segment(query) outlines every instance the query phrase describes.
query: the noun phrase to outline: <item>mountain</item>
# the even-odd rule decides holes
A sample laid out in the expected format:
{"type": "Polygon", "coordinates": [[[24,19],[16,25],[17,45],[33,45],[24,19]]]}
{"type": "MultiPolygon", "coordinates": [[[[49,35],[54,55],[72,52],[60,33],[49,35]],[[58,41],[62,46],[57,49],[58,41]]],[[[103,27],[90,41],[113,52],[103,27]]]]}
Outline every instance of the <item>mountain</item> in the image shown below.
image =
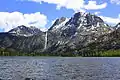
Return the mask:
{"type": "Polygon", "coordinates": [[[16,35],[23,36],[27,36],[25,37],[35,35],[42,33],[43,32],[39,29],[32,26],[31,27],[27,27],[23,25],[22,25],[20,26],[19,26],[9,31],[8,32],[8,33],[12,33],[16,35]]]}
{"type": "Polygon", "coordinates": [[[75,49],[79,47],[80,48],[81,48],[87,45],[92,42],[96,41],[99,36],[110,33],[113,31],[113,27],[112,29],[109,25],[105,24],[103,20],[99,17],[95,15],[93,15],[89,13],[83,13],[79,12],[75,14],[74,15],[74,16],[69,19],[65,18],[62,17],[62,18],[56,20],[52,27],[48,30],[48,51],[53,53],[53,52],[57,53],[58,52],[67,52],[69,50],[75,49]]]}
{"type": "Polygon", "coordinates": [[[44,39],[45,33],[40,30],[40,29],[33,27],[28,27],[21,25],[23,26],[19,26],[5,33],[0,33],[0,48],[10,49],[13,50],[21,52],[26,52],[30,53],[28,52],[32,52],[34,51],[39,52],[43,51],[45,41],[44,43],[44,39]],[[38,49],[40,50],[37,50],[38,49]]]}
{"type": "Polygon", "coordinates": [[[95,15],[88,13],[84,13],[78,12],[73,15],[73,17],[69,18],[62,17],[56,20],[52,26],[45,32],[43,32],[38,29],[34,27],[18,26],[18,27],[13,29],[6,33],[0,33],[0,48],[10,49],[21,52],[34,53],[41,53],[58,54],[75,53],[79,54],[83,53],[87,53],[87,51],[94,51],[114,49],[120,49],[119,44],[120,46],[120,40],[119,42],[120,36],[119,38],[120,30],[120,23],[118,24],[114,27],[112,27],[107,24],[99,17],[95,15]]]}

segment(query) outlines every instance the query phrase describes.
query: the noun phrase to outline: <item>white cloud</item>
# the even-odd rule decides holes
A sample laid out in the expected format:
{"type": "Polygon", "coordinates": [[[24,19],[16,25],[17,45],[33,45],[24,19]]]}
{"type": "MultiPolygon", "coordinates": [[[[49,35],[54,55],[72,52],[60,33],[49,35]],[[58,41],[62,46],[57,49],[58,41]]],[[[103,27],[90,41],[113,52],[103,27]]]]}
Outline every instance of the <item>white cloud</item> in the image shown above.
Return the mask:
{"type": "Polygon", "coordinates": [[[102,3],[104,4],[97,5],[97,2],[95,1],[89,1],[87,5],[85,5],[85,9],[90,10],[102,9],[107,7],[107,3],[102,3]]]}
{"type": "Polygon", "coordinates": [[[119,17],[120,19],[120,15],[119,13],[119,17]]]}
{"type": "MultiPolygon", "coordinates": [[[[85,12],[86,8],[87,10],[91,10],[101,9],[105,8],[107,5],[107,3],[100,4],[98,5],[96,1],[89,1],[88,4],[87,3],[86,5],[84,0],[27,0],[28,1],[39,2],[41,5],[43,1],[44,2],[51,4],[56,4],[57,5],[56,9],[60,9],[61,7],[65,7],[65,8],[74,10],[75,11],[80,11],[85,12]]],[[[25,0],[25,1],[26,1],[26,0],[25,0]]]]}
{"type": "Polygon", "coordinates": [[[34,1],[41,1],[46,2],[50,4],[56,4],[57,5],[57,9],[61,9],[59,8],[64,7],[68,9],[72,9],[76,11],[77,10],[78,10],[83,7],[84,3],[84,0],[74,0],[76,1],[72,0],[31,0],[34,1]]]}
{"type": "Polygon", "coordinates": [[[29,27],[30,26],[34,26],[41,29],[41,30],[45,30],[45,26],[47,23],[47,17],[43,14],[42,14],[39,12],[29,14],[25,14],[18,12],[11,12],[13,13],[5,12],[0,12],[0,29],[4,29],[4,31],[9,31],[11,29],[21,25],[24,25],[29,27]]]}
{"type": "Polygon", "coordinates": [[[110,0],[111,3],[115,4],[120,5],[120,0],[110,0]]]}
{"type": "Polygon", "coordinates": [[[95,15],[98,15],[102,12],[97,11],[99,12],[94,12],[95,15]]]}
{"type": "Polygon", "coordinates": [[[110,24],[115,25],[119,23],[120,22],[120,18],[119,17],[117,18],[108,17],[104,16],[98,16],[100,17],[106,22],[110,24]]]}

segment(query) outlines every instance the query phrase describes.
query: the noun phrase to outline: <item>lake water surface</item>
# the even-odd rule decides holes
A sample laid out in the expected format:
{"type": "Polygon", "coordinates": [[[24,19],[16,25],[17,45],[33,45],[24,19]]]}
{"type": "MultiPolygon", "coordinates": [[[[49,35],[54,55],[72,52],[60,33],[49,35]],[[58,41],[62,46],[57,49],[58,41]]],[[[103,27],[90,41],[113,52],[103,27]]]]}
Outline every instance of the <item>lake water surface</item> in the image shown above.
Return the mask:
{"type": "Polygon", "coordinates": [[[90,58],[72,57],[0,57],[0,80],[120,80],[120,58],[90,58]],[[31,78],[32,79],[27,79],[27,78],[31,78]]]}

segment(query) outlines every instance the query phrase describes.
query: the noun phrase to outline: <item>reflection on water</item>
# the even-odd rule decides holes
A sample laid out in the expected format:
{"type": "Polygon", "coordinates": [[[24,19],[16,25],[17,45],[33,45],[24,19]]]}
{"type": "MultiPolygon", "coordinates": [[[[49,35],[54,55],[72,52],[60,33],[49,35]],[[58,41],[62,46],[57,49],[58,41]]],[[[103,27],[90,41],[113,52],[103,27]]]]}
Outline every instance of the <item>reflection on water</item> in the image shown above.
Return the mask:
{"type": "Polygon", "coordinates": [[[120,80],[120,59],[118,58],[83,58],[75,57],[70,58],[66,57],[67,58],[55,57],[0,57],[0,79],[3,80],[120,80]]]}

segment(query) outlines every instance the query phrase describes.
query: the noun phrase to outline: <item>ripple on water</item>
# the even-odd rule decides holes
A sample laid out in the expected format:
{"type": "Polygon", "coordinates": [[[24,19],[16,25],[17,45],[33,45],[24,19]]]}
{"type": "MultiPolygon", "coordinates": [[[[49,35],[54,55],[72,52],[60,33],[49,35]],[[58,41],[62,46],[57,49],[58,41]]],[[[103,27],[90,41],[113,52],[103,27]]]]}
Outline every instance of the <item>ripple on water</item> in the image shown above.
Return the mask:
{"type": "Polygon", "coordinates": [[[72,58],[68,58],[55,57],[51,58],[47,57],[48,58],[40,57],[14,57],[9,58],[7,57],[3,57],[1,58],[0,59],[0,79],[5,80],[120,80],[120,59],[118,58],[78,58],[80,57],[72,58]]]}

